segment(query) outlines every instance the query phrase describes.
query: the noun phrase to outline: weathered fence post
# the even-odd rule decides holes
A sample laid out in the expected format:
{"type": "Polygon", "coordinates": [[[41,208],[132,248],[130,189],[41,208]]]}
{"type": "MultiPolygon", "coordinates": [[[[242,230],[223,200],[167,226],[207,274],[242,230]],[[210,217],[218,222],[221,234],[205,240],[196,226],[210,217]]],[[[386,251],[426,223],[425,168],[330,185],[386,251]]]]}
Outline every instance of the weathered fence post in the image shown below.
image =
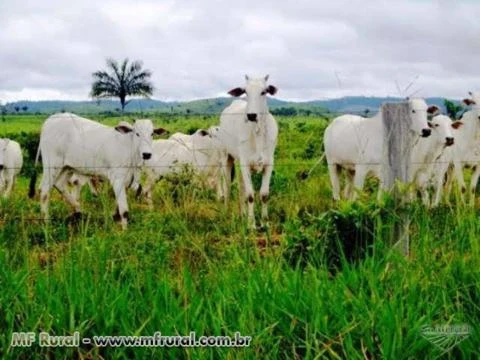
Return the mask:
{"type": "Polygon", "coordinates": [[[384,104],[382,107],[382,114],[384,131],[383,138],[383,179],[385,188],[393,191],[395,203],[395,210],[400,211],[399,220],[394,225],[391,242],[396,247],[400,246],[404,255],[409,255],[409,225],[410,221],[409,216],[401,208],[406,199],[406,194],[398,188],[398,182],[406,184],[410,181],[409,175],[411,159],[411,149],[413,145],[414,135],[411,129],[411,122],[409,103],[397,103],[395,104],[384,104]]]}

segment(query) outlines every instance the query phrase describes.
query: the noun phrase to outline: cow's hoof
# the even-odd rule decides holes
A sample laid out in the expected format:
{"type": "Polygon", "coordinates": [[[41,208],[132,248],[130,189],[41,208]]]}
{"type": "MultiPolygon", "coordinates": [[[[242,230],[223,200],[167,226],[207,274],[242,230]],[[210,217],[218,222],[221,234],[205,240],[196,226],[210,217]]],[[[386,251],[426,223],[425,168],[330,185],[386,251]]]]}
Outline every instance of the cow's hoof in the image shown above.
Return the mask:
{"type": "Polygon", "coordinates": [[[120,222],[122,219],[121,215],[118,212],[118,210],[113,216],[113,220],[116,222],[120,222]]]}
{"type": "Polygon", "coordinates": [[[70,223],[75,224],[79,223],[82,219],[83,215],[81,212],[75,212],[67,218],[67,222],[70,223]]]}
{"type": "Polygon", "coordinates": [[[296,173],[296,178],[299,180],[306,180],[308,178],[309,174],[310,173],[306,170],[302,170],[304,171],[300,171],[296,173]]]}

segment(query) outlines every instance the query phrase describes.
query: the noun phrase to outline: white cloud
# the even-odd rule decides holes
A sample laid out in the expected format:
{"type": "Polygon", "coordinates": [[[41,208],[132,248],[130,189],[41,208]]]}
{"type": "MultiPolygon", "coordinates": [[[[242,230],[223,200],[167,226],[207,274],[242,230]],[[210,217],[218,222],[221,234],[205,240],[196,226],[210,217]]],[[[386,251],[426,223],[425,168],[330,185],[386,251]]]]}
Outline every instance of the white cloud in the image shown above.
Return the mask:
{"type": "Polygon", "coordinates": [[[134,0],[65,2],[61,0],[2,0],[0,6],[0,102],[24,99],[87,99],[92,72],[104,66],[106,57],[142,59],[145,67],[153,71],[153,80],[156,90],[154,97],[167,100],[201,98],[224,94],[231,88],[242,84],[244,73],[270,74],[272,82],[280,88],[279,97],[300,100],[355,95],[398,95],[414,80],[408,91],[417,91],[420,96],[443,96],[461,98],[469,90],[480,89],[478,65],[480,58],[480,3],[471,1],[422,0],[384,0],[323,2],[306,0],[276,0],[230,2],[215,0],[154,1],[134,0]]]}

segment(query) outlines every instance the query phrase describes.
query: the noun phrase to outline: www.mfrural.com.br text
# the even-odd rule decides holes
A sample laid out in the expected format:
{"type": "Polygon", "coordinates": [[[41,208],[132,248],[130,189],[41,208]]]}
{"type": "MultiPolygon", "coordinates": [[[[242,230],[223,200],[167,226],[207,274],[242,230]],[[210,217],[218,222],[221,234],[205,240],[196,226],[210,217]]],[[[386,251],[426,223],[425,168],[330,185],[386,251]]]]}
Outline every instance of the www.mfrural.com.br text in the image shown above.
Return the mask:
{"type": "Polygon", "coordinates": [[[235,332],[233,336],[198,336],[193,330],[188,336],[176,335],[163,335],[158,331],[152,335],[144,336],[128,336],[122,335],[112,336],[108,335],[104,336],[100,336],[82,337],[79,332],[75,332],[71,335],[62,336],[56,335],[52,335],[47,332],[13,332],[10,343],[11,347],[29,347],[33,346],[48,347],[76,347],[85,346],[108,347],[249,347],[252,339],[251,336],[242,336],[239,332],[235,332]]]}

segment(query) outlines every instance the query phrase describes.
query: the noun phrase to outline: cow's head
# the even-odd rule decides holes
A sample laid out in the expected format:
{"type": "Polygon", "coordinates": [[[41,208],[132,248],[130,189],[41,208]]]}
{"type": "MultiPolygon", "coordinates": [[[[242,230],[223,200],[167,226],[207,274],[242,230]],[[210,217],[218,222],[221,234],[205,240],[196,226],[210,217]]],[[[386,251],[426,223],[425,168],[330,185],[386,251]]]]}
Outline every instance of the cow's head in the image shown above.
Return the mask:
{"type": "Polygon", "coordinates": [[[434,114],[439,109],[435,105],[428,107],[423,99],[407,99],[409,105],[409,109],[410,115],[412,121],[411,128],[414,132],[424,137],[430,136],[431,132],[427,122],[429,114],[434,114]]]}
{"type": "Polygon", "coordinates": [[[267,94],[275,95],[277,91],[276,87],[272,85],[267,85],[269,74],[262,78],[251,78],[246,74],[246,83],[245,87],[234,88],[228,92],[231,96],[238,97],[246,93],[247,106],[246,113],[247,120],[255,122],[264,115],[268,113],[267,100],[267,94]]]}
{"type": "Polygon", "coordinates": [[[429,122],[429,126],[432,130],[432,138],[441,143],[444,143],[445,146],[450,146],[454,144],[454,129],[457,129],[464,124],[460,121],[452,122],[448,116],[443,115],[439,115],[432,118],[429,122]]]}
{"type": "Polygon", "coordinates": [[[118,124],[115,128],[115,130],[123,134],[129,134],[133,138],[134,149],[137,149],[142,160],[146,160],[150,159],[152,155],[152,143],[154,135],[160,135],[166,132],[166,130],[162,128],[154,129],[152,121],[147,119],[143,119],[141,120],[136,120],[133,125],[133,126],[128,123],[123,121],[118,124]]]}
{"type": "Polygon", "coordinates": [[[470,92],[469,91],[470,98],[466,98],[462,101],[464,105],[471,106],[476,108],[480,108],[480,93],[470,92]]]}

